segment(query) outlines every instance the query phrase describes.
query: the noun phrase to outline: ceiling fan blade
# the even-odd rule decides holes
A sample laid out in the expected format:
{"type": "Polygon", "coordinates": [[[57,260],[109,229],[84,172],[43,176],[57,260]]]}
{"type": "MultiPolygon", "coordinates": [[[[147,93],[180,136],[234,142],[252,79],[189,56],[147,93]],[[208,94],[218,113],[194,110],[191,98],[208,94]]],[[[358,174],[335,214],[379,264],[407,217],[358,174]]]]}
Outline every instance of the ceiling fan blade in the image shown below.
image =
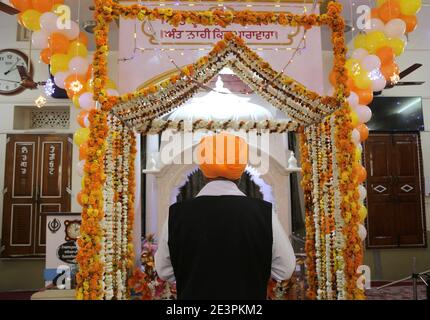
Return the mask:
{"type": "Polygon", "coordinates": [[[399,82],[395,85],[398,86],[407,86],[422,85],[426,82],[423,81],[411,81],[407,82],[399,82]]]}
{"type": "Polygon", "coordinates": [[[419,68],[423,66],[423,65],[419,63],[416,63],[414,64],[405,70],[403,71],[399,74],[399,78],[402,79],[410,74],[419,68]]]}
{"type": "Polygon", "coordinates": [[[27,71],[25,67],[21,65],[17,65],[16,67],[19,73],[21,80],[29,80],[30,78],[27,73],[27,71]]]}
{"type": "Polygon", "coordinates": [[[11,15],[15,15],[19,13],[20,11],[2,2],[0,2],[0,11],[5,12],[7,14],[11,15]]]}

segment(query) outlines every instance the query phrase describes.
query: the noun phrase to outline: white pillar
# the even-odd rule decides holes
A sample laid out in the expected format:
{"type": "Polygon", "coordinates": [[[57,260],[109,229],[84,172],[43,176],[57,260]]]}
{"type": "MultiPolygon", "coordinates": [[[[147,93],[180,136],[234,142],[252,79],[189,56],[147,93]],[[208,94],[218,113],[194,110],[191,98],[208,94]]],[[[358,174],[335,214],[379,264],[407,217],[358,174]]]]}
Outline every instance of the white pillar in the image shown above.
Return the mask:
{"type": "Polygon", "coordinates": [[[141,136],[138,134],[136,134],[136,147],[135,170],[135,200],[133,232],[133,243],[135,254],[135,261],[136,265],[140,265],[141,247],[141,238],[142,234],[141,225],[142,202],[141,189],[141,154],[141,136]]]}
{"type": "MultiPolygon", "coordinates": [[[[146,174],[146,197],[145,195],[146,202],[146,233],[156,233],[158,228],[157,217],[158,212],[157,203],[157,188],[156,177],[151,174],[146,174]]],[[[159,135],[146,135],[147,142],[146,151],[146,157],[148,161],[150,154],[155,152],[159,152],[159,135]]],[[[149,163],[145,164],[145,169],[149,163]]]]}

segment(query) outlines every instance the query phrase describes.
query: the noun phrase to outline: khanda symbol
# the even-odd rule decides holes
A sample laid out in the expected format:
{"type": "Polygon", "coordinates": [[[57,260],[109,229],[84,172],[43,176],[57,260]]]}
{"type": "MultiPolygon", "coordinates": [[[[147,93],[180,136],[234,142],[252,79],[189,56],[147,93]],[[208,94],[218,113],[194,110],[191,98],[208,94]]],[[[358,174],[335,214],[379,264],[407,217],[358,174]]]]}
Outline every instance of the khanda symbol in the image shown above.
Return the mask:
{"type": "Polygon", "coordinates": [[[56,218],[55,218],[49,222],[48,225],[48,229],[53,233],[55,233],[60,229],[61,225],[60,221],[56,218]]]}

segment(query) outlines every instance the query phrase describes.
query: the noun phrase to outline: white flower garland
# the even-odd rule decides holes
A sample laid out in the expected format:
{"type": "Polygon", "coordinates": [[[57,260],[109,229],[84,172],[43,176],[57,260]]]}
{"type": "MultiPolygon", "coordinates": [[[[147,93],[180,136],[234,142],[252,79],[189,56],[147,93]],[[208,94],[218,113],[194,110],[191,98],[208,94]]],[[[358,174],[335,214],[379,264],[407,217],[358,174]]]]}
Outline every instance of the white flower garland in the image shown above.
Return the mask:
{"type": "MultiPolygon", "coordinates": [[[[335,147],[332,150],[333,185],[334,195],[334,208],[335,230],[335,255],[336,277],[337,300],[346,300],[346,289],[345,285],[346,281],[345,276],[345,262],[343,253],[345,248],[345,240],[342,231],[345,224],[341,211],[341,204],[342,200],[339,185],[339,169],[337,163],[337,154],[335,147]]],[[[330,122],[331,140],[335,146],[336,144],[336,133],[337,129],[336,126],[335,117],[334,115],[330,117],[330,122]]]]}

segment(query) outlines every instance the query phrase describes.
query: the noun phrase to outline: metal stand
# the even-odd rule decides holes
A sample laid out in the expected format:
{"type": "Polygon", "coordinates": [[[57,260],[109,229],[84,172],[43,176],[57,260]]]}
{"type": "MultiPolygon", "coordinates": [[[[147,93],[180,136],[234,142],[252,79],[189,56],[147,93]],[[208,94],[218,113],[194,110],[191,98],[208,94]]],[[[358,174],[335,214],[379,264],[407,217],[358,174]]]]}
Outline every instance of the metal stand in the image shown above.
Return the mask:
{"type": "Polygon", "coordinates": [[[381,290],[385,288],[396,284],[407,280],[411,280],[412,278],[413,299],[414,300],[418,300],[418,287],[417,289],[418,280],[421,280],[428,288],[429,284],[426,281],[422,276],[428,273],[430,273],[430,269],[423,272],[419,273],[416,272],[416,259],[414,256],[413,260],[412,269],[412,274],[409,276],[404,278],[387,284],[377,288],[377,290],[381,290]]]}

